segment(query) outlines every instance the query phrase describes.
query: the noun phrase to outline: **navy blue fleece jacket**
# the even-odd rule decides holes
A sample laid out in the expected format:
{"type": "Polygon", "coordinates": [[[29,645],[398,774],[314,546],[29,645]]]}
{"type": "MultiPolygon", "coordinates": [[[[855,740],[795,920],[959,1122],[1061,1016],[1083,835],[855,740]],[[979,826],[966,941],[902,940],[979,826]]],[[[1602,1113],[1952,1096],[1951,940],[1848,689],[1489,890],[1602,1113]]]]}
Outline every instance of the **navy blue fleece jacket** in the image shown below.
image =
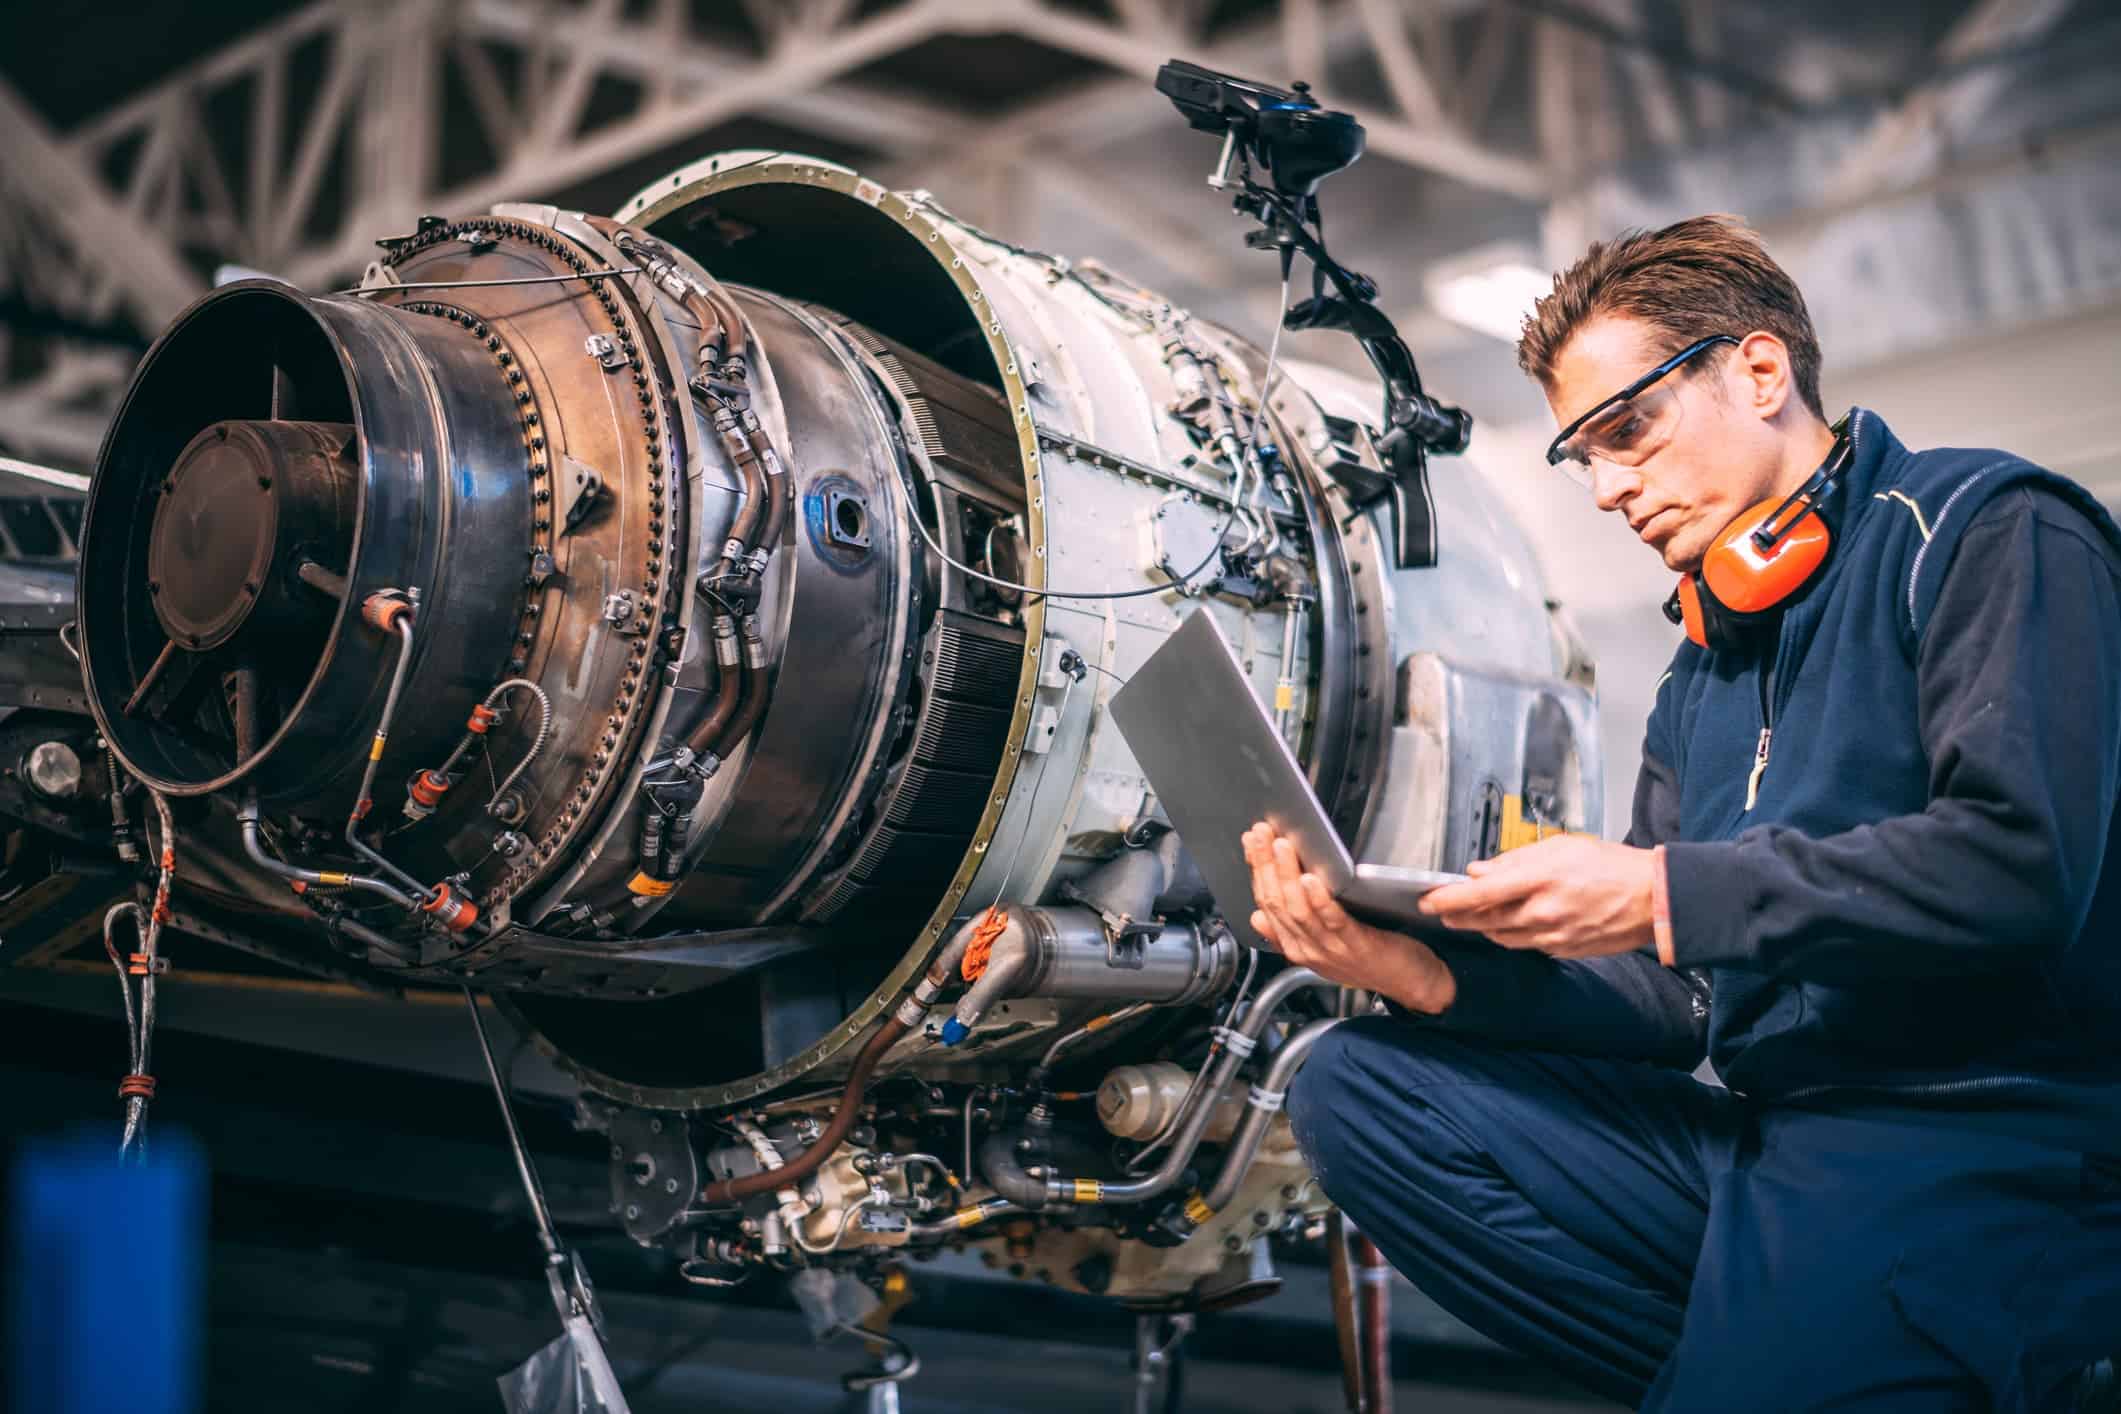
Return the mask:
{"type": "Polygon", "coordinates": [[[1525,1045],[1694,1065],[1705,1052],[1732,1089],[1774,1101],[1885,1094],[1913,1104],[1939,1097],[2066,1115],[2121,1142],[2121,836],[2113,827],[2121,785],[2121,530],[2082,489],[2005,453],[1954,449],[1910,453],[1872,412],[1856,410],[1854,461],[1839,495],[1830,567],[1755,652],[1715,654],[1683,643],[1659,688],[1648,730],[1629,843],[1666,846],[1676,970],[1645,954],[1567,963],[1454,937],[1439,945],[1458,980],[1458,1001],[1436,1024],[1525,1045]],[[1768,764],[1749,795],[1760,734],[1771,726],[1768,764]]]}

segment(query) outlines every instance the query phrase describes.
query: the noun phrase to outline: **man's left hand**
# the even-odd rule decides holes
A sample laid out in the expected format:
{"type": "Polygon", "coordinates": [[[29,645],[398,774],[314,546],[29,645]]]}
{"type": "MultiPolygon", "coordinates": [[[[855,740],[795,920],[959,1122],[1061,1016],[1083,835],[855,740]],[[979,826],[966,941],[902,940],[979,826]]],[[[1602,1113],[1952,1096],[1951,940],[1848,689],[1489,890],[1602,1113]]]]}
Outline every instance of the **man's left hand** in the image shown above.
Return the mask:
{"type": "Polygon", "coordinates": [[[1504,947],[1537,950],[1558,958],[1583,958],[1627,953],[1654,944],[1653,901],[1654,852],[1581,835],[1565,835],[1547,839],[1468,866],[1469,882],[1442,886],[1422,897],[1420,909],[1449,927],[1483,934],[1504,947]]]}

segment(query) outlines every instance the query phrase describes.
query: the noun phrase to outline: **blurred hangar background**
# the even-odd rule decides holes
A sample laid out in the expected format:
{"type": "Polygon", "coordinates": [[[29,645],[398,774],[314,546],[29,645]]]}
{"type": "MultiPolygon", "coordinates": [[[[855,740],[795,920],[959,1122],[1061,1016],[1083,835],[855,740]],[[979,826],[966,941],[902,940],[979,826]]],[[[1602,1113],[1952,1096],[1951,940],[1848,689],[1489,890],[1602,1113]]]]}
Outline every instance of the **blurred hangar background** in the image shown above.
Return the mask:
{"type": "MultiPolygon", "coordinates": [[[[338,0],[147,7],[81,0],[0,8],[0,454],[86,472],[130,371],[154,333],[232,264],[323,290],[357,278],[378,234],[520,198],[609,213],[652,178],[718,149],[788,149],[842,162],[894,187],[915,187],[1003,238],[1105,263],[1263,341],[1275,312],[1274,269],[1203,181],[1214,153],[1150,87],[1157,65],[1174,56],[1281,85],[1299,79],[1367,125],[1369,155],[1323,192],[1335,254],[1376,279],[1434,390],[1478,418],[1473,455],[1433,474],[1489,476],[1507,497],[1599,662],[1611,833],[1623,829],[1647,697],[1674,640],[1657,607],[1669,584],[1662,567],[1539,458],[1550,422],[1511,356],[1517,321],[1554,269],[1595,238],[1704,211],[1734,211],[1757,225],[1805,289],[1825,347],[1827,402],[1877,407],[1912,444],[2004,444],[2121,500],[2121,6],[2089,0],[1083,0],[338,0]]],[[[251,1313],[305,1307],[303,1327],[253,1320],[240,1396],[343,1375],[349,1407],[417,1408],[465,1350],[515,1349],[539,1323],[536,1296],[499,1282],[439,1191],[386,1214],[332,1214],[330,1248],[276,1190],[217,1230],[216,1268],[251,1313]],[[416,1288],[390,1275],[446,1236],[470,1256],[416,1288]],[[418,1346],[399,1331],[443,1324],[459,1344],[418,1346]]],[[[790,1399],[810,1357],[763,1308],[680,1308],[629,1293],[617,1257],[598,1257],[617,1316],[670,1359],[663,1397],[790,1399]]],[[[1078,1408],[1126,1385],[1123,1327],[1108,1330],[1111,1362],[1025,1335],[1020,1322],[1090,1320],[1061,1302],[1009,1323],[970,1286],[943,1289],[934,1309],[962,1330],[963,1362],[908,1395],[918,1408],[977,1408],[996,1372],[1036,1370],[1050,1408],[1078,1408]]],[[[1338,1408],[1323,1328],[1266,1312],[1224,1325],[1199,1354],[1197,1408],[1338,1408]],[[1290,1376],[1256,1365],[1261,1349],[1289,1351],[1290,1376]]],[[[1399,1330],[1433,1409],[1536,1409],[1558,1393],[1408,1299],[1399,1330]]],[[[461,1127],[487,1139],[491,1114],[426,1112],[387,1146],[348,1159],[383,1191],[461,1127]]],[[[0,485],[0,555],[33,558],[73,533],[24,483],[0,485]]],[[[1347,339],[1317,334],[1288,342],[1289,355],[1363,369],[1347,339]]],[[[259,1082],[260,1109],[329,1076],[297,1066],[259,1082]]],[[[515,1272],[521,1255],[490,1242],[494,1270],[515,1272]]],[[[1291,1311],[1322,1296],[1316,1281],[1286,1297],[1291,1311]]],[[[595,1191],[599,1174],[552,1177],[595,1191]]]]}
{"type": "MultiPolygon", "coordinates": [[[[1511,359],[1514,324],[1551,269],[1595,237],[1707,210],[1738,212],[1761,228],[1807,292],[1826,350],[1827,401],[1876,405],[1914,444],[2004,444],[2121,497],[2121,437],[2112,406],[2121,346],[2121,10],[2097,0],[1902,0],[1858,6],[1808,0],[1376,0],[392,0],[142,8],[96,0],[66,7],[8,7],[0,32],[0,448],[84,470],[144,340],[231,262],[318,288],[359,274],[374,233],[516,197],[611,211],[649,179],[714,149],[787,148],[844,162],[895,186],[924,187],[955,212],[1015,241],[1105,261],[1209,316],[1264,335],[1275,308],[1270,259],[1242,248],[1240,229],[1202,180],[1211,156],[1150,87],[1156,65],[1174,56],[1282,84],[1300,78],[1366,123],[1370,153],[1326,192],[1335,252],[1377,279],[1435,388],[1476,414],[1478,466],[1505,486],[1599,660],[1608,736],[1609,827],[1623,828],[1647,693],[1673,640],[1656,612],[1666,575],[1536,461],[1547,412],[1511,359]]],[[[1348,340],[1318,334],[1292,342],[1294,356],[1360,364],[1348,340]]]]}

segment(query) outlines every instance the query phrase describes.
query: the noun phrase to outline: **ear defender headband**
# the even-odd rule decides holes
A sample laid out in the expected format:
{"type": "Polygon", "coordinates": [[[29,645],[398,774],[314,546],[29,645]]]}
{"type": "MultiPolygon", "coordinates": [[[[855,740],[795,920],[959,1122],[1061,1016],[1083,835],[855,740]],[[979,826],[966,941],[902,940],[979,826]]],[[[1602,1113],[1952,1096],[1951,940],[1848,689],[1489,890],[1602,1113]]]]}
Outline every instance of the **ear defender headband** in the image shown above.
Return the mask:
{"type": "Polygon", "coordinates": [[[1668,619],[1684,627],[1687,637],[1699,646],[1721,652],[1743,648],[1752,631],[1770,619],[1814,581],[1829,557],[1833,532],[1825,505],[1834,483],[1853,458],[1847,418],[1835,425],[1836,441],[1824,460],[1804,484],[1784,499],[1760,502],[1732,522],[1707,551],[1700,571],[1683,576],[1663,608],[1668,619]]]}

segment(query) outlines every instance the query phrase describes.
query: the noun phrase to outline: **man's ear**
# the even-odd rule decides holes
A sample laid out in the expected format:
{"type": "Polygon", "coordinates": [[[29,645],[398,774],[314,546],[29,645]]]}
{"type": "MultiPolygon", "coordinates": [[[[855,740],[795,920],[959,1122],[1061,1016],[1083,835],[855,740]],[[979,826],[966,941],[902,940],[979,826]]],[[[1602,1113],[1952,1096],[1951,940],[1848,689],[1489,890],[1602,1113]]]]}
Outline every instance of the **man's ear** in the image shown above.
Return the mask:
{"type": "Polygon", "coordinates": [[[1756,329],[1742,340],[1731,361],[1731,375],[1738,384],[1744,405],[1763,421],[1774,419],[1789,402],[1793,389],[1793,370],[1791,356],[1786,344],[1773,333],[1756,329]]]}

